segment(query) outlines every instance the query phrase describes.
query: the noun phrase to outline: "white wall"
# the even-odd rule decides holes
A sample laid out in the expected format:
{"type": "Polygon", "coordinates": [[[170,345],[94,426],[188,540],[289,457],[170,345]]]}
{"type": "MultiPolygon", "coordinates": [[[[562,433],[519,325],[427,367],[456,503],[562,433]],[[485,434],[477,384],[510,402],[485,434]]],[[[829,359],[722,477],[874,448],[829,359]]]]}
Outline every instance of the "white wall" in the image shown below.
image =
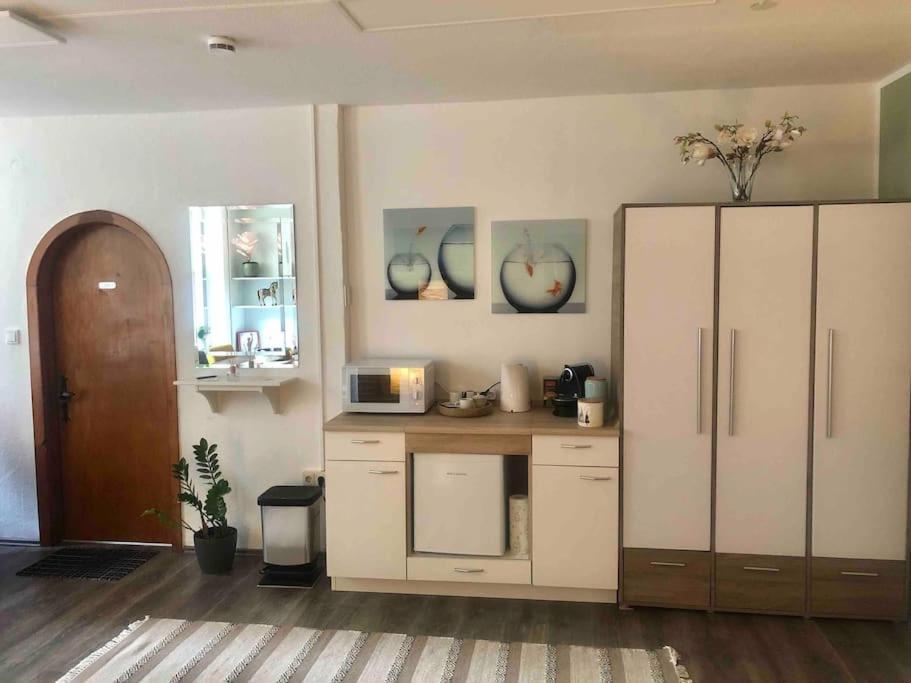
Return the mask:
{"type": "Polygon", "coordinates": [[[185,388],[179,391],[180,444],[184,454],[193,457],[189,447],[203,435],[220,446],[223,470],[235,490],[228,499],[230,520],[240,529],[240,547],[259,547],[260,527],[256,496],[271,484],[301,483],[303,467],[320,468],[321,393],[318,336],[319,308],[313,199],[313,110],[309,107],[156,115],[23,119],[0,119],[0,293],[0,327],[14,326],[24,329],[22,346],[0,346],[0,538],[36,540],[38,536],[26,324],[25,272],[38,239],[60,219],[82,210],[103,209],[123,214],[143,226],[163,249],[173,277],[179,377],[193,376],[194,363],[187,206],[233,203],[294,203],[296,212],[301,358],[296,386],[286,394],[284,415],[274,416],[266,400],[252,394],[228,397],[221,415],[212,415],[204,398],[185,388]]]}
{"type": "Polygon", "coordinates": [[[712,135],[714,122],[738,120],[757,126],[788,111],[801,115],[810,132],[789,152],[766,159],[756,181],[754,200],[865,198],[874,196],[873,167],[875,122],[874,105],[870,85],[831,86],[586,97],[457,104],[352,107],[345,111],[346,187],[349,250],[348,263],[352,296],[350,341],[352,358],[386,355],[427,355],[440,360],[440,382],[449,388],[480,388],[497,380],[501,361],[523,360],[533,367],[533,391],[540,394],[540,375],[557,373],[564,362],[591,360],[599,372],[608,372],[610,323],[611,237],[613,214],[622,202],[727,201],[730,197],[722,166],[681,167],[672,137],[696,129],[712,135]],[[588,313],[579,315],[491,315],[490,221],[497,219],[588,218],[588,313]],[[476,297],[475,301],[405,302],[384,300],[382,213],[383,208],[476,206],[476,297]]]}

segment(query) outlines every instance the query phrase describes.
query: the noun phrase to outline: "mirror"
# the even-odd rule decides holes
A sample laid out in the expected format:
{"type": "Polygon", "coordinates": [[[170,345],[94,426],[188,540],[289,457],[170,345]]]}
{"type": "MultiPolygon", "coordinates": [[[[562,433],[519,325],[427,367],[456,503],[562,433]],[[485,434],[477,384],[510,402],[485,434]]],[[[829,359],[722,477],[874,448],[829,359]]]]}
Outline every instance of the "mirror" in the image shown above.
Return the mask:
{"type": "Polygon", "coordinates": [[[232,363],[244,368],[292,368],[298,366],[298,324],[296,295],[295,240],[293,204],[190,207],[194,340],[198,367],[228,368],[232,363]]]}

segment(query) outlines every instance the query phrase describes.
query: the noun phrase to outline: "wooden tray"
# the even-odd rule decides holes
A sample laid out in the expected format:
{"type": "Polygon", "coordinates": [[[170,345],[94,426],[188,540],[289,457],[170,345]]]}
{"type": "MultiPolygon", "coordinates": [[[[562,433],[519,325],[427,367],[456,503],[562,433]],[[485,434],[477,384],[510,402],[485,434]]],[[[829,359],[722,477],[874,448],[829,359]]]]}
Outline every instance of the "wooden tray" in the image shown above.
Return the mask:
{"type": "Polygon", "coordinates": [[[444,416],[458,418],[466,418],[479,417],[489,415],[493,412],[493,404],[488,402],[486,406],[469,408],[452,407],[444,403],[438,403],[437,408],[439,413],[444,416]]]}

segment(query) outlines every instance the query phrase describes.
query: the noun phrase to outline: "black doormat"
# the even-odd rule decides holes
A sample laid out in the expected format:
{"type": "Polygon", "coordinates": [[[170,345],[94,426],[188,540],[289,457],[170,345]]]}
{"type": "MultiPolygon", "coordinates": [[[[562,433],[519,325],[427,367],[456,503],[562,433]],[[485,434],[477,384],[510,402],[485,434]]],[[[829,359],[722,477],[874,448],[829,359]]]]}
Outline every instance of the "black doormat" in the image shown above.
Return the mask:
{"type": "Polygon", "coordinates": [[[158,554],[157,550],[142,548],[119,547],[115,548],[75,547],[68,547],[59,550],[43,558],[39,561],[17,572],[17,576],[30,577],[46,577],[87,579],[103,581],[118,581],[158,554]]]}

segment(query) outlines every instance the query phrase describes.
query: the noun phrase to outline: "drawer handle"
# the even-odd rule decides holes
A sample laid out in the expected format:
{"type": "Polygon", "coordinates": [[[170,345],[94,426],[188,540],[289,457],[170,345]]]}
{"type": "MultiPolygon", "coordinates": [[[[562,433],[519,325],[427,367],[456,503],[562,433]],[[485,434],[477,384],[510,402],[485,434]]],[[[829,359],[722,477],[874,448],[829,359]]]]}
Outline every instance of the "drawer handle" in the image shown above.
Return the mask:
{"type": "Polygon", "coordinates": [[[751,566],[745,566],[742,568],[746,571],[765,572],[776,573],[780,572],[780,568],[773,567],[751,566]]]}
{"type": "Polygon", "coordinates": [[[446,472],[447,477],[448,476],[468,476],[468,472],[446,472]]]}
{"type": "Polygon", "coordinates": [[[612,477],[608,476],[579,475],[579,478],[583,480],[592,481],[608,481],[612,479],[612,477]]]}
{"type": "Polygon", "coordinates": [[[483,573],[485,570],[481,568],[454,568],[454,571],[458,573],[469,574],[479,573],[483,573]]]}
{"type": "Polygon", "coordinates": [[[566,449],[588,449],[592,448],[592,444],[573,444],[561,443],[561,448],[566,449]]]}
{"type": "Polygon", "coordinates": [[[397,474],[400,472],[397,470],[383,470],[371,469],[368,473],[375,475],[384,475],[397,474]]]}
{"type": "Polygon", "coordinates": [[[373,439],[369,440],[365,439],[352,439],[351,442],[353,444],[363,445],[368,444],[378,444],[382,442],[377,439],[373,439]]]}
{"type": "Polygon", "coordinates": [[[687,566],[686,563],[678,562],[651,561],[650,564],[654,566],[682,568],[687,566]]]}
{"type": "Polygon", "coordinates": [[[844,576],[861,577],[878,577],[881,575],[876,572],[850,571],[841,571],[840,574],[844,576]]]}

